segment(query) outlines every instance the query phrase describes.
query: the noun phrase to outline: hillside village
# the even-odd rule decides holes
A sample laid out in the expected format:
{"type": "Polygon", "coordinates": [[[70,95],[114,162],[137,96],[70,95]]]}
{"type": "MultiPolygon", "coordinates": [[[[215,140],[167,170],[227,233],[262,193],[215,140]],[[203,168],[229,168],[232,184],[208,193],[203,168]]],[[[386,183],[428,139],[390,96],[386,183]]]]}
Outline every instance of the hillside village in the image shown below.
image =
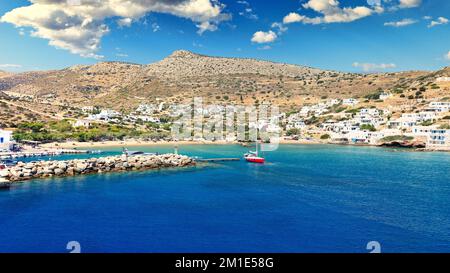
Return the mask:
{"type": "MultiPolygon", "coordinates": [[[[183,108],[191,105],[193,97],[203,97],[205,105],[217,105],[203,110],[205,124],[213,114],[222,113],[227,105],[251,105],[257,107],[265,103],[280,106],[279,124],[271,124],[271,120],[259,120],[257,124],[250,124],[249,128],[260,128],[265,125],[279,126],[283,141],[291,143],[324,143],[391,146],[423,148],[434,150],[450,150],[450,67],[434,72],[411,72],[368,74],[341,73],[291,65],[247,59],[209,57],[179,50],[160,62],[146,66],[123,63],[102,63],[91,66],[77,66],[59,71],[31,72],[16,74],[4,74],[0,80],[0,116],[0,150],[14,149],[16,142],[33,141],[41,143],[73,140],[83,142],[111,140],[138,139],[153,141],[172,141],[170,130],[183,108]]],[[[196,136],[196,142],[205,140],[196,136]]],[[[237,141],[228,137],[226,141],[237,141]]]]}

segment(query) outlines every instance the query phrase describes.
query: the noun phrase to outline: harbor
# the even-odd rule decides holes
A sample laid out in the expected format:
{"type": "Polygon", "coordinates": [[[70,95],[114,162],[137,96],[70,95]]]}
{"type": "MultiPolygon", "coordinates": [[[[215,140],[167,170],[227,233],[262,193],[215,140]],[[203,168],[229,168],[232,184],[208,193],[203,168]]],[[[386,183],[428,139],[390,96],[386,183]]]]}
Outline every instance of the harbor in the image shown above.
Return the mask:
{"type": "MultiPolygon", "coordinates": [[[[378,147],[330,145],[281,145],[277,151],[263,154],[268,164],[253,164],[245,162],[242,155],[252,148],[235,145],[184,145],[179,147],[179,153],[195,160],[197,166],[150,169],[141,171],[129,169],[123,171],[55,176],[11,183],[11,190],[0,190],[0,204],[3,222],[0,243],[4,250],[16,252],[65,252],[67,240],[82,240],[84,252],[147,252],[184,251],[187,247],[197,252],[220,251],[256,251],[263,246],[269,251],[314,252],[332,251],[329,245],[330,239],[339,251],[365,252],[368,240],[379,240],[385,243],[385,250],[403,252],[425,250],[437,252],[447,250],[450,239],[449,225],[450,213],[449,197],[450,159],[447,153],[433,152],[414,152],[407,149],[396,151],[378,147]],[[240,161],[203,163],[200,159],[216,159],[240,157],[240,161]],[[436,243],[429,235],[443,239],[436,243]],[[417,243],[412,246],[406,243],[413,240],[417,243]],[[374,217],[367,221],[367,215],[374,217]]],[[[173,147],[166,145],[133,147],[137,152],[165,154],[173,153],[173,147]]],[[[99,157],[120,156],[121,147],[105,149],[99,157]]],[[[52,158],[59,161],[73,160],[75,156],[67,155],[52,158]]]]}

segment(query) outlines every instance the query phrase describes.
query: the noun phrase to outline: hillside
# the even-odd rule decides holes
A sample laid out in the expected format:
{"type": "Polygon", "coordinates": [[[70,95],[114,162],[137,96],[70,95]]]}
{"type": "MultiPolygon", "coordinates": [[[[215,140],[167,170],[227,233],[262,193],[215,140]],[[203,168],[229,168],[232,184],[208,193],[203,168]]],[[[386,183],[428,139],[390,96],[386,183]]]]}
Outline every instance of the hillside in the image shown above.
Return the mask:
{"type": "Polygon", "coordinates": [[[236,75],[245,75],[252,74],[268,76],[301,77],[305,77],[317,75],[324,71],[316,69],[287,64],[276,63],[252,59],[227,58],[221,57],[213,57],[197,54],[180,49],[161,61],[147,66],[145,71],[150,75],[162,78],[171,78],[178,79],[183,78],[215,76],[221,75],[225,76],[236,75]]]}
{"type": "Polygon", "coordinates": [[[146,65],[118,62],[103,62],[92,65],[79,65],[60,70],[29,72],[14,74],[0,72],[0,90],[22,106],[54,115],[65,116],[72,116],[75,111],[84,106],[94,106],[107,107],[128,112],[141,103],[149,103],[157,101],[164,101],[168,103],[177,103],[188,102],[193,96],[201,96],[209,103],[257,104],[264,101],[277,104],[286,109],[290,109],[306,103],[312,103],[324,97],[333,98],[361,97],[379,90],[391,91],[399,88],[406,89],[421,86],[434,81],[436,77],[449,75],[449,68],[434,72],[424,72],[418,71],[394,73],[370,74],[344,73],[317,69],[308,67],[250,59],[212,57],[181,50],[156,63],[146,65]]]}
{"type": "Polygon", "coordinates": [[[0,70],[0,78],[7,77],[5,76],[10,76],[11,74],[5,71],[0,70]]]}

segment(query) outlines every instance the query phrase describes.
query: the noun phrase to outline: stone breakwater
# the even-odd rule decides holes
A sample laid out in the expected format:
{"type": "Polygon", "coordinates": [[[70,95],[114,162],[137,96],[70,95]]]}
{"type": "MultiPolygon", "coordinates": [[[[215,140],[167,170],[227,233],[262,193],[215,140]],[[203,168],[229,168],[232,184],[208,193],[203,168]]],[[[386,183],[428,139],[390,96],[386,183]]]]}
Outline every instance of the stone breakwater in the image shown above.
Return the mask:
{"type": "Polygon", "coordinates": [[[56,156],[67,154],[83,154],[94,153],[98,153],[98,150],[97,152],[93,151],[82,150],[66,149],[56,149],[58,150],[43,151],[35,150],[37,151],[15,152],[4,152],[0,153],[0,160],[13,159],[21,158],[34,157],[56,156]]]}
{"type": "Polygon", "coordinates": [[[0,177],[12,182],[19,181],[23,181],[35,178],[57,177],[72,176],[85,174],[130,171],[157,169],[161,168],[182,167],[191,166],[196,164],[192,158],[185,156],[173,154],[165,154],[161,155],[152,155],[126,156],[124,155],[85,159],[78,159],[62,161],[47,161],[31,162],[27,163],[19,162],[16,166],[0,171],[0,177]]]}

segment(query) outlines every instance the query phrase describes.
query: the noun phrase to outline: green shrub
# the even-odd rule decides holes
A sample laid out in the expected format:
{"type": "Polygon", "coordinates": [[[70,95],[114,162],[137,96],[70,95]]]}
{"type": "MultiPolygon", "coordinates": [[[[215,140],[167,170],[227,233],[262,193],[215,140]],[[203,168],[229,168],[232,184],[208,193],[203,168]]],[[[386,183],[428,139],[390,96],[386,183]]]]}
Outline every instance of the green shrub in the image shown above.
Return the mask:
{"type": "Polygon", "coordinates": [[[363,130],[368,130],[372,132],[376,131],[376,128],[371,124],[364,124],[360,126],[360,129],[363,130]]]}

